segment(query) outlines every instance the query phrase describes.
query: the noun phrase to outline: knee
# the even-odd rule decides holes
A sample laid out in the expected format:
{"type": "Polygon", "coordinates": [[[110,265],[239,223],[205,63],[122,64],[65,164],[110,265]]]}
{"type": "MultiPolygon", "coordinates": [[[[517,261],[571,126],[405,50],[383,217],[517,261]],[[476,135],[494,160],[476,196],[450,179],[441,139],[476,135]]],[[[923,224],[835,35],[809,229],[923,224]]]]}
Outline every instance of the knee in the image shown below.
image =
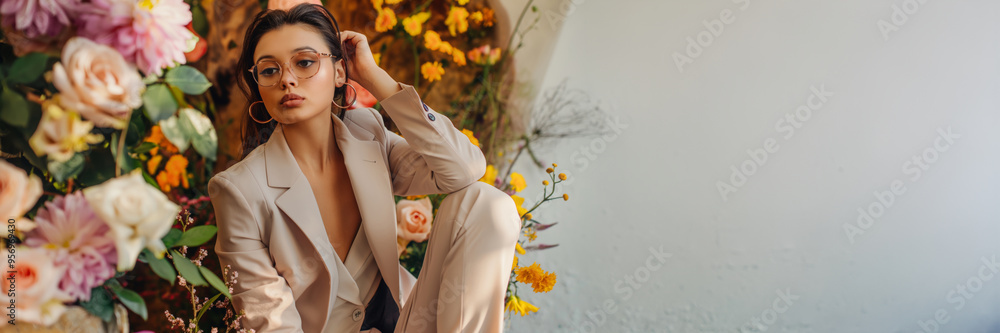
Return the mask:
{"type": "Polygon", "coordinates": [[[467,214],[463,228],[481,228],[488,232],[493,233],[500,239],[509,240],[512,246],[519,235],[521,227],[520,217],[512,198],[502,191],[488,184],[478,181],[463,189],[448,195],[447,199],[454,196],[463,201],[469,200],[467,214]]]}

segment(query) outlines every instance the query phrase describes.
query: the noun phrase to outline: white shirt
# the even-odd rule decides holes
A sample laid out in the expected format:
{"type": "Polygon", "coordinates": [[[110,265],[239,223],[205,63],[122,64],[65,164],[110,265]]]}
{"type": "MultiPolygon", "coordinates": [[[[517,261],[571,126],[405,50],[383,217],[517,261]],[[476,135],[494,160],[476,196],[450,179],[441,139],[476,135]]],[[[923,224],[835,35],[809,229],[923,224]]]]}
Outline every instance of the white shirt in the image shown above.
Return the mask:
{"type": "Polygon", "coordinates": [[[339,255],[335,255],[339,285],[335,287],[336,295],[327,323],[326,332],[332,333],[359,332],[364,319],[366,306],[369,301],[369,294],[377,288],[381,277],[364,230],[364,223],[362,223],[350,248],[345,262],[341,262],[339,255]]]}

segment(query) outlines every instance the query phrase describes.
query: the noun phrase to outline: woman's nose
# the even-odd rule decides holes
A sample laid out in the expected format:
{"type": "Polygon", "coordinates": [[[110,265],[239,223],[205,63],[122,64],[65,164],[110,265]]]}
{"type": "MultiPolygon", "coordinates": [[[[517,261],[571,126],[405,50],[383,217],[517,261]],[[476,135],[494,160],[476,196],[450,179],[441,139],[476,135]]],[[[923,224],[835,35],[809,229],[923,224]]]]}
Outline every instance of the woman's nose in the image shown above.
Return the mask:
{"type": "Polygon", "coordinates": [[[287,66],[282,67],[283,72],[281,78],[282,88],[289,86],[297,86],[297,78],[292,71],[291,66],[285,65],[287,66]]]}

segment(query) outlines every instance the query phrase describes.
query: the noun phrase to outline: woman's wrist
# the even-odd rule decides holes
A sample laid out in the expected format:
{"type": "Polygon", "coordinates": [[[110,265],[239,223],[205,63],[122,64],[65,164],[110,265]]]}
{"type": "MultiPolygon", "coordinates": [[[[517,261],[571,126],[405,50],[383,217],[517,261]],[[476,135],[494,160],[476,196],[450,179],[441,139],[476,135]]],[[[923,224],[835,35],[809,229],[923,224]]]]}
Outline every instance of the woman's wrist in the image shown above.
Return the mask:
{"type": "Polygon", "coordinates": [[[363,79],[359,83],[371,93],[376,99],[380,101],[391,96],[402,89],[397,81],[390,76],[385,70],[379,67],[377,67],[367,73],[369,75],[364,75],[359,79],[363,79]]]}

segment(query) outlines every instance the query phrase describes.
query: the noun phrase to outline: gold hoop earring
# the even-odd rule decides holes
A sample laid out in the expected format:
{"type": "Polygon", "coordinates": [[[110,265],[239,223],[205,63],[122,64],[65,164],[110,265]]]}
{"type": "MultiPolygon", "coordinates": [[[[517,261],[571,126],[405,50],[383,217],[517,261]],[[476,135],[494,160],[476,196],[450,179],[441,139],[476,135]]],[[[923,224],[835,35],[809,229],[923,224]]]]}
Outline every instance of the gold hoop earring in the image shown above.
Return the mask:
{"type": "Polygon", "coordinates": [[[266,121],[260,121],[255,118],[252,113],[252,109],[255,104],[259,103],[263,103],[263,101],[259,101],[252,103],[248,109],[248,113],[251,119],[258,123],[262,124],[266,124],[273,120],[273,117],[272,117],[266,121]]]}
{"type": "MultiPolygon", "coordinates": [[[[342,106],[338,104],[334,101],[332,101],[332,104],[337,107],[343,109],[347,109],[347,108],[352,106],[356,103],[357,99],[357,91],[355,87],[349,83],[345,84],[350,87],[350,88],[355,92],[353,93],[354,97],[350,103],[346,106],[342,106]]],[[[345,92],[345,100],[346,98],[346,90],[345,92]]]]}

